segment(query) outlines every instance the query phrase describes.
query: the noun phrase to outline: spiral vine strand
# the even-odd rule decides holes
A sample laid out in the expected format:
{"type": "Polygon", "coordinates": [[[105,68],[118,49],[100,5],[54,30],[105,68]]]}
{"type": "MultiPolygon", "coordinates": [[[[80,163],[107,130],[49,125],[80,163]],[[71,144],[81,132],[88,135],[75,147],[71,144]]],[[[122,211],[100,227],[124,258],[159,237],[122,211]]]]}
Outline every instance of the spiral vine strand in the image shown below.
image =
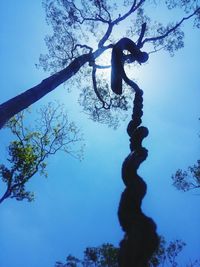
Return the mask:
{"type": "Polygon", "coordinates": [[[137,171],[140,165],[148,157],[148,150],[142,146],[143,139],[148,136],[148,130],[145,126],[140,126],[142,122],[143,110],[143,91],[132,81],[127,77],[123,68],[123,50],[127,50],[131,52],[131,56],[141,63],[145,61],[141,59],[143,54],[145,53],[146,60],[148,59],[145,52],[142,53],[131,40],[127,38],[123,38],[114,46],[112,54],[112,77],[111,75],[112,83],[111,82],[112,90],[118,94],[122,93],[121,82],[122,78],[128,85],[132,87],[135,92],[135,98],[134,96],[132,118],[127,127],[127,132],[130,138],[130,153],[124,161],[122,167],[122,179],[126,187],[121,196],[118,211],[118,216],[121,227],[125,234],[123,239],[120,244],[119,259],[118,258],[119,267],[146,267],[150,265],[148,263],[152,255],[158,246],[158,237],[156,231],[156,225],[153,220],[144,214],[141,208],[142,202],[147,190],[147,186],[143,179],[138,175],[137,171]],[[116,74],[117,76],[115,81],[116,74]]]}

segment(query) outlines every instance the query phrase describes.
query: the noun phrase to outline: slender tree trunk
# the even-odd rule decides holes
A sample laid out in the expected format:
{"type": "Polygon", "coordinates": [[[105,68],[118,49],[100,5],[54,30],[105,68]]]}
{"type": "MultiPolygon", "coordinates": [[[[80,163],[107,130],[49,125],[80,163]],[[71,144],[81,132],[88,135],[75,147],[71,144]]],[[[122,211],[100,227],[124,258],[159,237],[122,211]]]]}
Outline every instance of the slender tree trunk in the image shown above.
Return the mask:
{"type": "Polygon", "coordinates": [[[13,116],[37,101],[47,94],[53,90],[61,84],[69,79],[78,72],[78,71],[85,63],[90,61],[96,56],[97,56],[102,53],[105,49],[98,49],[95,53],[91,53],[82,55],[77,58],[69,65],[64,69],[43,80],[41,83],[33,87],[21,94],[15,97],[0,105],[0,128],[2,128],[5,123],[13,116]]]}

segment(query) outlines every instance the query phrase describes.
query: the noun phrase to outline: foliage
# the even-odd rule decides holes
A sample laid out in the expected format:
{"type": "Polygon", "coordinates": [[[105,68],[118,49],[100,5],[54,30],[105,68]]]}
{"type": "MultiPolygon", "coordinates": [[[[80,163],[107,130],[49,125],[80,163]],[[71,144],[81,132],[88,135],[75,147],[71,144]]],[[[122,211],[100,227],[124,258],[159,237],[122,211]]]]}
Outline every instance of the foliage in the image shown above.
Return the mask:
{"type": "Polygon", "coordinates": [[[180,169],[178,169],[174,175],[172,175],[173,184],[178,190],[187,191],[194,189],[200,188],[200,160],[198,160],[197,163],[192,166],[189,166],[187,171],[184,171],[180,169]]]}
{"type": "Polygon", "coordinates": [[[160,240],[160,244],[158,249],[154,254],[151,259],[150,264],[151,267],[162,266],[170,266],[174,267],[178,266],[177,259],[177,258],[179,254],[182,250],[186,244],[181,240],[178,240],[170,241],[168,245],[166,241],[161,235],[160,240]]]}
{"type": "Polygon", "coordinates": [[[52,34],[45,36],[45,41],[48,49],[48,53],[44,55],[40,55],[39,64],[37,64],[45,70],[54,73],[63,69],[80,56],[86,54],[91,54],[92,58],[88,65],[84,65],[75,76],[71,77],[71,81],[74,86],[80,89],[80,95],[79,102],[85,112],[92,119],[116,128],[120,120],[125,118],[125,114],[129,107],[130,93],[127,89],[124,90],[123,97],[114,95],[108,86],[105,71],[109,73],[111,50],[114,44],[120,38],[118,25],[123,23],[123,31],[120,36],[125,36],[130,38],[136,42],[139,48],[147,49],[149,54],[156,52],[162,49],[167,51],[173,56],[176,51],[184,46],[184,33],[182,29],[182,24],[187,20],[194,17],[194,26],[200,28],[200,1],[176,0],[167,0],[162,2],[155,0],[131,0],[109,1],[105,0],[101,1],[95,0],[83,1],[73,0],[43,0],[43,5],[46,12],[46,19],[48,24],[52,29],[52,34]],[[176,22],[170,22],[167,24],[153,20],[151,12],[151,7],[155,8],[158,4],[170,12],[179,8],[182,17],[176,22]],[[122,21],[126,21],[125,25],[122,21]]]}
{"type": "MultiPolygon", "coordinates": [[[[75,257],[71,255],[67,256],[66,263],[56,262],[55,267],[118,267],[117,257],[118,259],[118,250],[120,249],[111,244],[107,243],[97,247],[91,247],[87,248],[84,252],[84,259],[82,260],[75,257]]],[[[177,259],[178,256],[186,244],[181,240],[176,240],[172,241],[167,244],[166,240],[162,237],[160,237],[160,246],[154,254],[150,262],[150,267],[163,266],[170,266],[174,267],[178,266],[177,259]]],[[[199,263],[197,260],[193,262],[186,266],[200,266],[200,265],[197,265],[199,263]],[[195,263],[196,265],[191,265],[195,263]]]]}
{"type": "Polygon", "coordinates": [[[55,267],[82,267],[80,266],[87,267],[117,267],[117,260],[118,248],[115,247],[111,244],[107,243],[97,247],[88,247],[84,252],[84,259],[82,260],[76,258],[70,255],[66,258],[66,263],[59,262],[56,262],[55,267]]]}
{"type": "Polygon", "coordinates": [[[46,161],[49,156],[54,154],[59,151],[63,151],[77,158],[81,158],[82,154],[82,148],[75,148],[76,143],[80,143],[82,136],[76,125],[68,120],[67,114],[61,105],[53,103],[49,103],[48,105],[43,107],[38,111],[39,117],[36,121],[35,126],[25,125],[24,112],[19,113],[11,119],[6,125],[17,140],[12,141],[8,147],[8,154],[7,165],[1,164],[0,167],[0,176],[2,180],[6,185],[6,191],[0,199],[1,204],[6,198],[14,198],[17,200],[21,200],[26,199],[31,202],[34,198],[34,193],[26,190],[26,184],[37,172],[41,175],[47,176],[46,169],[47,164],[46,161]]]}

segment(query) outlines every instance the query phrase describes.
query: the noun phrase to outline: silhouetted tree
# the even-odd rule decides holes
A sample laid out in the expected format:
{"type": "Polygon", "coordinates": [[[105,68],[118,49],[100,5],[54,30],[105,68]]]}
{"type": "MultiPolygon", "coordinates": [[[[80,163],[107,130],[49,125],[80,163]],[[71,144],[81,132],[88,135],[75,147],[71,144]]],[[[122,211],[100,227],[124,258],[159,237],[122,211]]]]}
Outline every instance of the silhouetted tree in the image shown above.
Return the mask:
{"type": "Polygon", "coordinates": [[[36,121],[34,126],[29,124],[25,123],[24,114],[26,112],[21,112],[9,120],[6,126],[12,133],[16,139],[9,144],[8,149],[8,155],[7,164],[0,164],[0,175],[2,182],[6,185],[4,194],[0,198],[0,204],[7,198],[14,198],[17,200],[22,200],[26,199],[31,202],[34,198],[34,193],[27,191],[26,186],[29,180],[37,173],[41,175],[47,176],[46,168],[47,164],[46,161],[49,156],[53,155],[59,151],[63,151],[75,157],[80,159],[82,155],[82,147],[76,147],[77,142],[79,145],[82,138],[80,131],[74,123],[69,121],[66,112],[60,104],[50,103],[48,105],[41,108],[38,113],[40,114],[36,121]]]}
{"type": "MultiPolygon", "coordinates": [[[[109,243],[107,243],[97,247],[88,247],[84,252],[84,259],[79,259],[71,255],[68,256],[65,263],[59,262],[61,261],[56,262],[55,267],[118,267],[118,256],[119,248],[109,243]]],[[[181,240],[175,240],[167,243],[164,237],[160,237],[160,244],[157,250],[152,257],[148,265],[151,267],[163,266],[161,267],[169,266],[173,267],[180,266],[178,263],[178,257],[181,252],[186,244],[181,240]]],[[[200,266],[200,261],[196,260],[195,261],[188,263],[187,266],[188,267],[200,266]]]]}
{"type": "Polygon", "coordinates": [[[192,166],[189,166],[186,172],[180,169],[178,169],[174,175],[172,175],[173,184],[178,190],[187,191],[188,191],[192,189],[196,189],[200,188],[200,160],[198,160],[197,163],[192,166]]]}
{"type": "MultiPolygon", "coordinates": [[[[120,37],[116,31],[116,26],[126,20],[127,21],[124,25],[122,35],[132,39],[140,49],[148,47],[148,52],[150,53],[158,51],[162,49],[167,50],[172,56],[176,50],[184,47],[184,34],[181,28],[182,24],[191,18],[194,18],[194,26],[200,29],[200,0],[168,0],[164,1],[167,9],[171,10],[179,8],[182,12],[182,17],[176,22],[170,22],[166,25],[152,20],[148,13],[149,5],[156,5],[162,2],[155,0],[123,0],[119,1],[95,0],[84,1],[68,0],[43,0],[43,4],[45,9],[47,22],[52,28],[52,34],[45,37],[45,41],[48,49],[48,54],[40,56],[40,65],[44,70],[49,71],[53,74],[34,87],[6,102],[0,105],[0,127],[13,116],[38,100],[61,84],[74,77],[73,84],[81,89],[79,102],[90,116],[94,120],[107,123],[115,127],[119,118],[114,115],[116,110],[120,111],[124,111],[128,109],[128,91],[124,92],[122,96],[117,96],[111,92],[105,80],[99,75],[104,68],[109,66],[100,66],[98,60],[111,50],[120,37]]],[[[131,62],[131,55],[127,55],[127,60],[131,62]]]]}

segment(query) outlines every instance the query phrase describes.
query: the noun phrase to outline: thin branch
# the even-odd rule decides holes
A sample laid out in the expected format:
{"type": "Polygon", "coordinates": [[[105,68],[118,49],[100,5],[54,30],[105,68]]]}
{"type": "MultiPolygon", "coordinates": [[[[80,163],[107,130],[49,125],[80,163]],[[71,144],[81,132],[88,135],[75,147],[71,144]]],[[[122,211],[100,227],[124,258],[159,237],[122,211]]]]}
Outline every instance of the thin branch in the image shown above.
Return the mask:
{"type": "Polygon", "coordinates": [[[99,15],[97,18],[97,16],[94,18],[85,17],[80,9],[76,6],[74,2],[70,2],[70,3],[76,11],[78,11],[82,19],[82,21],[78,20],[80,21],[76,21],[81,24],[82,24],[86,21],[99,21],[104,23],[108,23],[108,21],[104,19],[99,15]]]}
{"type": "Polygon", "coordinates": [[[24,130],[24,128],[22,122],[21,115],[23,114],[17,114],[16,116],[16,120],[18,120],[14,123],[13,127],[14,127],[13,131],[14,129],[14,134],[16,135],[19,140],[21,145],[24,147],[24,145],[23,140],[25,139],[24,130]],[[17,129],[17,123],[19,123],[19,126],[21,130],[22,134],[22,136],[24,139],[22,139],[17,129]]]}
{"type": "Polygon", "coordinates": [[[186,17],[183,17],[175,26],[170,29],[164,34],[156,37],[146,38],[144,40],[141,44],[141,47],[143,47],[146,42],[151,42],[159,40],[166,38],[169,34],[176,30],[177,28],[181,26],[181,25],[184,21],[189,19],[195,15],[196,13],[200,11],[200,7],[196,9],[193,13],[186,17]]]}
{"type": "Polygon", "coordinates": [[[164,50],[164,46],[163,46],[158,49],[155,48],[155,49],[149,52],[148,51],[148,55],[161,51],[163,48],[164,50]]]}
{"type": "Polygon", "coordinates": [[[92,76],[93,85],[94,91],[97,97],[102,104],[104,108],[105,104],[105,103],[100,94],[98,91],[97,87],[96,76],[96,69],[95,65],[93,65],[92,76]]]}
{"type": "Polygon", "coordinates": [[[89,50],[89,53],[92,53],[93,52],[93,48],[87,45],[76,44],[73,49],[73,52],[76,48],[80,47],[81,48],[85,48],[89,50]]]}
{"type": "MultiPolygon", "coordinates": [[[[20,129],[21,127],[21,132],[24,140],[25,138],[25,134],[24,130],[25,132],[23,119],[24,113],[24,111],[22,111],[21,114],[18,115],[19,119],[17,120],[20,121],[21,126],[20,129]]],[[[21,139],[20,140],[21,142],[21,139]]]]}
{"type": "Polygon", "coordinates": [[[124,20],[138,9],[145,1],[146,0],[140,0],[138,4],[136,6],[136,2],[138,1],[135,0],[134,1],[131,7],[128,12],[126,12],[123,16],[119,15],[119,17],[112,22],[112,24],[113,26],[124,20]]]}
{"type": "Polygon", "coordinates": [[[103,19],[101,15],[96,15],[95,18],[96,21],[100,21],[104,23],[108,24],[111,22],[109,21],[104,19],[104,17],[103,19]]]}
{"type": "Polygon", "coordinates": [[[95,67],[98,69],[107,69],[111,68],[111,65],[104,66],[95,64],[95,67]]]}
{"type": "Polygon", "coordinates": [[[1,198],[0,199],[0,204],[7,198],[11,195],[12,192],[11,187],[11,186],[13,179],[12,180],[15,169],[13,169],[11,173],[10,179],[9,179],[7,184],[7,188],[5,192],[1,198]]]}
{"type": "Polygon", "coordinates": [[[128,12],[126,12],[122,17],[121,15],[116,19],[111,22],[110,20],[108,23],[108,27],[106,32],[99,42],[98,46],[99,48],[103,46],[104,44],[108,39],[112,32],[114,26],[118,24],[122,21],[124,20],[138,9],[145,1],[146,0],[141,0],[136,6],[136,2],[138,1],[135,0],[134,1],[131,7],[128,12]]]}
{"type": "Polygon", "coordinates": [[[98,44],[98,48],[101,48],[108,39],[112,32],[113,26],[113,24],[111,23],[109,23],[108,27],[106,32],[99,42],[98,44]]]}
{"type": "MultiPolygon", "coordinates": [[[[109,22],[109,20],[107,20],[101,17],[103,16],[100,15],[101,11],[99,7],[99,14],[94,17],[96,18],[85,17],[80,9],[78,8],[77,7],[74,3],[71,3],[73,6],[79,13],[82,19],[82,21],[77,21],[81,24],[82,24],[86,21],[100,21],[100,22],[108,24],[109,22]]],[[[105,7],[103,7],[104,11],[108,14],[110,20],[110,15],[108,11],[107,11],[105,7]]]]}
{"type": "Polygon", "coordinates": [[[111,21],[111,17],[110,13],[106,8],[102,2],[102,7],[104,11],[108,14],[109,20],[110,23],[111,21]]]}
{"type": "Polygon", "coordinates": [[[46,110],[43,111],[42,118],[44,118],[45,121],[44,124],[45,125],[44,132],[40,139],[40,143],[41,155],[43,150],[45,145],[44,146],[44,141],[51,128],[51,124],[57,111],[59,107],[59,106],[55,108],[52,112],[52,113],[46,109],[46,110]],[[47,117],[50,115],[50,118],[47,117]]]}
{"type": "Polygon", "coordinates": [[[0,204],[11,195],[11,191],[7,186],[7,189],[3,195],[0,199],[0,204]]]}

